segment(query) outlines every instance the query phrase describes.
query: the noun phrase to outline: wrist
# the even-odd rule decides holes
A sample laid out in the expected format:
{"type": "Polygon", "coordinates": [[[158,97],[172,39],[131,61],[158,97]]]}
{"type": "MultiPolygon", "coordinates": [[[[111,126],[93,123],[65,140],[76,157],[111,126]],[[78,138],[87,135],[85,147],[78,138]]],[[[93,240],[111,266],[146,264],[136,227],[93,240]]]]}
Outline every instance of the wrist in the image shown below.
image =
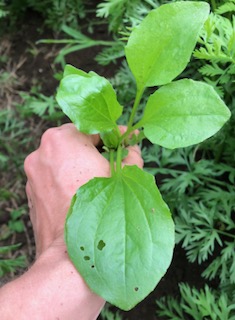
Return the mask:
{"type": "Polygon", "coordinates": [[[95,320],[98,316],[104,304],[104,300],[91,292],[78,272],[68,257],[65,245],[53,245],[43,252],[32,266],[24,275],[2,288],[0,294],[0,304],[4,307],[3,311],[0,305],[0,312],[3,320],[9,320],[14,319],[16,313],[19,320],[29,319],[33,317],[36,320],[46,319],[49,320],[55,319],[86,320],[95,320]],[[14,304],[14,310],[11,308],[14,304]]]}
{"type": "MultiPolygon", "coordinates": [[[[72,263],[68,256],[67,249],[64,243],[58,242],[54,242],[52,246],[47,249],[38,259],[33,267],[39,270],[44,270],[46,279],[51,279],[50,287],[46,281],[43,287],[43,291],[45,285],[47,288],[47,293],[49,296],[54,308],[51,313],[51,317],[47,319],[54,319],[55,313],[57,311],[59,319],[82,320],[95,320],[98,316],[104,304],[104,300],[91,291],[72,263]]],[[[47,295],[48,306],[50,306],[47,295]]]]}

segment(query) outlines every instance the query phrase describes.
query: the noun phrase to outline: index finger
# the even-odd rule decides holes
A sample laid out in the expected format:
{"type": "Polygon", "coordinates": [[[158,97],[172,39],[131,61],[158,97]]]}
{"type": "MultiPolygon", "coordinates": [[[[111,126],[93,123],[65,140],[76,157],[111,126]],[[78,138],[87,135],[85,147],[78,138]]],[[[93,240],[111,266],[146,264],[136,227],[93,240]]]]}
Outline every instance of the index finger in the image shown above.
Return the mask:
{"type": "Polygon", "coordinates": [[[67,124],[64,124],[59,127],[58,126],[58,130],[69,130],[73,135],[77,135],[80,140],[81,140],[82,136],[83,137],[88,140],[89,140],[92,145],[97,146],[101,144],[102,142],[102,141],[99,134],[90,134],[90,135],[83,133],[78,130],[74,124],[70,123],[65,123],[67,124]]]}
{"type": "Polygon", "coordinates": [[[142,169],[144,165],[144,161],[142,157],[141,156],[141,150],[139,146],[137,145],[133,145],[135,146],[131,146],[127,147],[128,152],[129,150],[127,157],[123,159],[122,163],[124,164],[122,165],[136,165],[140,168],[142,169]]]}

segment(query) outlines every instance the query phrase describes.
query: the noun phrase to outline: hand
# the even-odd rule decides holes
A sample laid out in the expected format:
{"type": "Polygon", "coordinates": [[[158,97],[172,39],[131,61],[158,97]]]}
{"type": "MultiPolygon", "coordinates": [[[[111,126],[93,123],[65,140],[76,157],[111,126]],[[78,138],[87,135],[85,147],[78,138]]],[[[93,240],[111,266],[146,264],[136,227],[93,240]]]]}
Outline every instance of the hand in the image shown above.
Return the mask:
{"type": "MultiPolygon", "coordinates": [[[[79,187],[94,177],[110,175],[109,163],[97,150],[95,146],[99,143],[100,139],[98,135],[87,135],[80,133],[71,123],[60,127],[47,130],[42,137],[40,147],[25,159],[25,170],[28,180],[26,187],[30,211],[30,216],[35,234],[37,259],[30,269],[20,277],[6,285],[0,291],[0,309],[1,319],[14,319],[16,314],[18,320],[31,319],[68,319],[93,320],[97,318],[103,306],[105,301],[90,290],[68,257],[63,238],[65,217],[72,197],[79,187]]],[[[141,167],[143,163],[138,146],[129,147],[128,157],[122,162],[126,164],[136,164],[141,167]]],[[[121,126],[120,130],[124,132],[125,128],[121,126]]]]}
{"type": "MultiPolygon", "coordinates": [[[[67,124],[60,127],[47,130],[42,137],[40,147],[26,158],[25,163],[25,171],[28,179],[26,189],[30,211],[30,218],[32,223],[35,236],[36,248],[36,256],[38,257],[48,248],[53,245],[60,246],[64,246],[63,233],[66,214],[69,208],[71,199],[78,188],[94,177],[108,177],[110,174],[109,162],[99,153],[96,147],[100,142],[99,135],[86,135],[80,132],[71,124],[67,124]]],[[[143,166],[143,161],[140,154],[140,150],[137,146],[129,147],[129,153],[123,164],[143,166]]],[[[122,133],[126,130],[124,126],[119,128],[122,133]]]]}

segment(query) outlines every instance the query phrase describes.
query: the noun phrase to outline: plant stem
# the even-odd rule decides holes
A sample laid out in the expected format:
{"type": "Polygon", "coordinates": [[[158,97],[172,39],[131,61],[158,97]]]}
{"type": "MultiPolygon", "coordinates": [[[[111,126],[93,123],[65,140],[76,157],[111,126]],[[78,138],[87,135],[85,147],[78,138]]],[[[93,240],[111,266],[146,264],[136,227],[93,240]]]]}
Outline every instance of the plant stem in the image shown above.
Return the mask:
{"type": "Polygon", "coordinates": [[[133,124],[136,113],[145,88],[143,87],[144,88],[137,89],[137,91],[134,104],[132,110],[129,120],[127,128],[127,130],[120,138],[119,144],[120,144],[128,137],[130,133],[136,129],[140,128],[141,126],[141,121],[140,121],[133,126],[133,124]]]}
{"type": "Polygon", "coordinates": [[[110,150],[110,162],[111,176],[114,176],[115,174],[115,172],[114,159],[115,161],[114,156],[114,150],[110,150]]]}
{"type": "Polygon", "coordinates": [[[129,120],[128,125],[128,129],[126,130],[128,130],[132,127],[136,113],[137,110],[141,99],[145,88],[140,88],[139,90],[137,86],[137,91],[134,104],[132,110],[129,120]]]}
{"type": "Polygon", "coordinates": [[[119,174],[121,170],[122,166],[122,146],[120,143],[117,150],[116,165],[116,174],[119,174]]]}
{"type": "Polygon", "coordinates": [[[217,232],[221,234],[229,237],[235,239],[235,234],[234,236],[231,232],[231,234],[228,232],[222,231],[218,229],[216,229],[217,232]]]}

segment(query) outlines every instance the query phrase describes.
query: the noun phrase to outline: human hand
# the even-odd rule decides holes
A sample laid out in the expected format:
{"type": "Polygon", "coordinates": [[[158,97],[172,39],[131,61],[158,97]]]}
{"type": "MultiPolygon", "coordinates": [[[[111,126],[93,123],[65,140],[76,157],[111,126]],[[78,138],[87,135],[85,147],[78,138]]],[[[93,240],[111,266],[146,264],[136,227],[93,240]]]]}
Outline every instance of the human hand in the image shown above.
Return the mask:
{"type": "MultiPolygon", "coordinates": [[[[25,161],[25,170],[28,180],[26,186],[26,190],[30,211],[30,218],[32,222],[35,237],[37,257],[52,245],[61,246],[65,246],[63,236],[65,219],[70,203],[72,197],[78,188],[94,177],[108,177],[110,174],[109,162],[100,154],[96,148],[100,141],[99,135],[86,135],[78,131],[73,124],[67,124],[57,128],[52,128],[48,130],[43,134],[39,148],[28,156],[25,161]]],[[[128,156],[123,160],[123,164],[131,165],[135,164],[142,168],[143,162],[141,157],[140,150],[137,146],[131,146],[129,150],[128,156]]],[[[119,128],[122,133],[126,130],[124,126],[119,128]]]]}
{"type": "MultiPolygon", "coordinates": [[[[43,134],[39,148],[27,157],[25,161],[25,171],[28,179],[26,187],[30,211],[30,215],[35,235],[37,260],[29,270],[23,275],[4,287],[0,292],[0,314],[5,319],[13,319],[16,313],[20,320],[31,318],[37,315],[37,319],[68,319],[93,320],[97,318],[103,306],[105,301],[90,290],[68,257],[63,237],[65,218],[70,205],[71,198],[79,187],[94,177],[109,176],[110,172],[109,162],[99,153],[95,146],[99,143],[100,139],[98,135],[87,135],[80,133],[71,123],[57,128],[49,129],[43,134]],[[22,304],[22,296],[25,298],[22,304]],[[14,311],[11,310],[14,303],[14,311]]],[[[143,166],[143,162],[138,146],[130,147],[128,157],[122,162],[125,164],[143,166]]],[[[126,129],[122,126],[119,130],[123,133],[126,129]]]]}

